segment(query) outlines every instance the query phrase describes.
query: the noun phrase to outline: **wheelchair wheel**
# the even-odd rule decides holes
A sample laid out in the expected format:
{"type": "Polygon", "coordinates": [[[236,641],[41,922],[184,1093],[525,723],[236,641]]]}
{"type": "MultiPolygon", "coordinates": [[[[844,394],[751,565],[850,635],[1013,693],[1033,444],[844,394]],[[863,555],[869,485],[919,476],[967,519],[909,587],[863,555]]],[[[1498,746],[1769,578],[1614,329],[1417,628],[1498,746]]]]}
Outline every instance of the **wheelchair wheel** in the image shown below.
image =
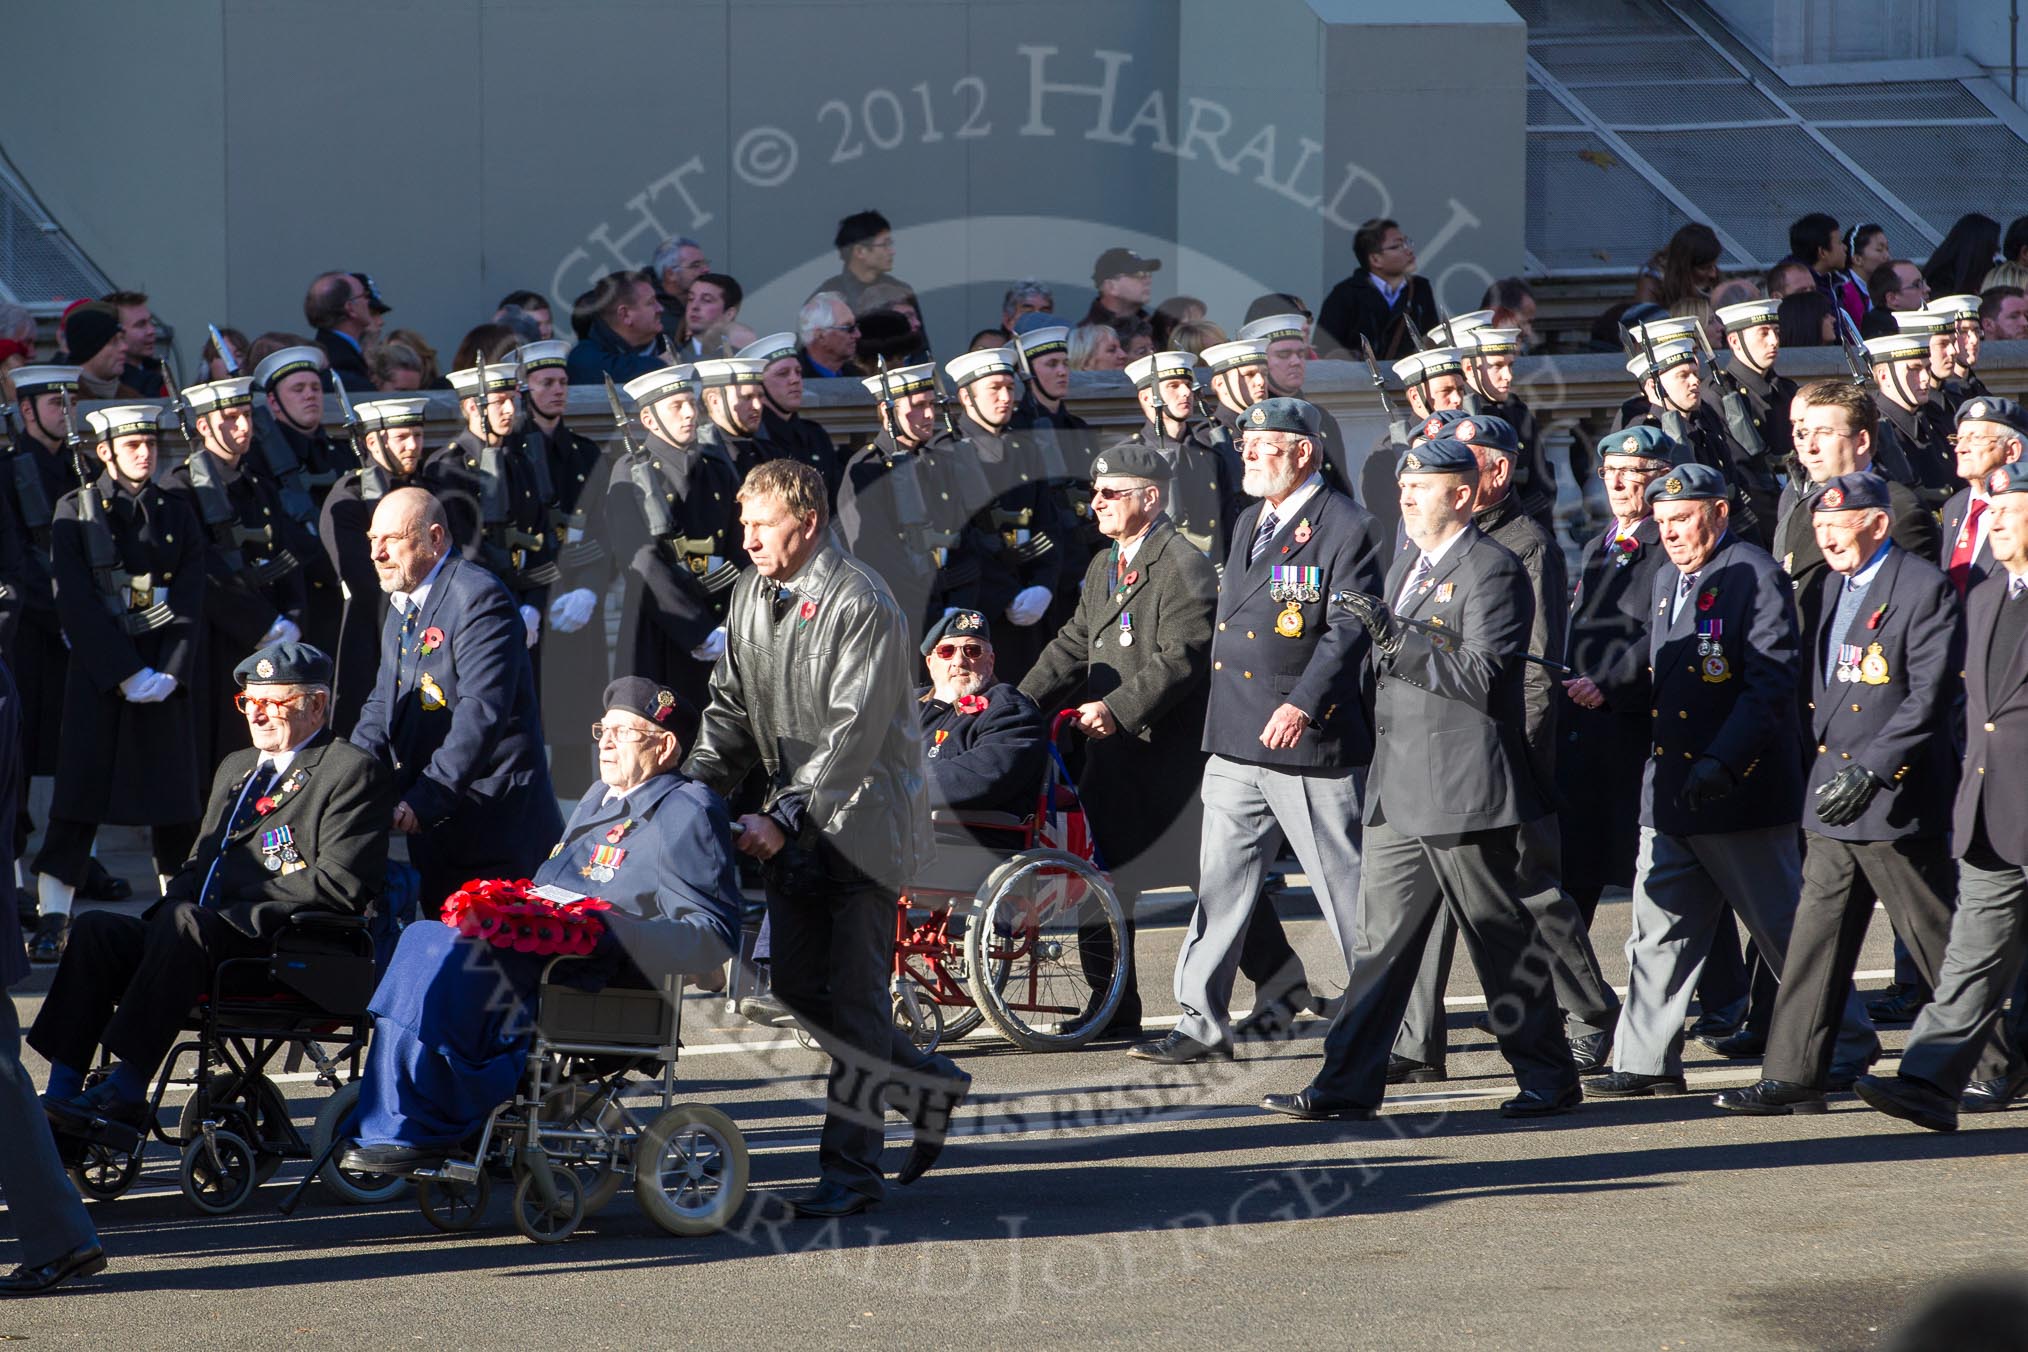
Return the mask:
{"type": "Polygon", "coordinates": [[[522,1172],[512,1199],[515,1226],[523,1236],[537,1243],[560,1243],[574,1233],[586,1213],[585,1197],[577,1176],[569,1168],[552,1168],[547,1171],[557,1199],[553,1205],[543,1201],[537,1177],[533,1171],[522,1172]]]}
{"type": "Polygon", "coordinates": [[[1120,905],[1106,875],[1089,862],[1059,850],[1032,850],[1008,860],[990,876],[979,892],[979,908],[965,934],[973,996],[986,1020],[1005,1037],[1026,1050],[1065,1050],[1083,1045],[1105,1026],[1125,991],[1126,963],[1116,960],[1124,951],[1126,927],[1120,905]]]}
{"type": "Polygon", "coordinates": [[[642,1134],[635,1154],[635,1195],[643,1211],[660,1227],[671,1234],[690,1236],[708,1234],[724,1228],[743,1203],[749,1182],[749,1155],[743,1135],[729,1117],[715,1108],[693,1103],[675,1105],[659,1115],[642,1134]]]}
{"type": "Polygon", "coordinates": [[[627,1119],[625,1109],[611,1097],[599,1099],[595,1087],[570,1083],[551,1092],[542,1102],[537,1119],[546,1128],[599,1133],[604,1142],[545,1141],[553,1170],[573,1173],[580,1189],[583,1215],[595,1215],[611,1201],[626,1181],[627,1119]]]}
{"type": "Polygon", "coordinates": [[[178,1179],[184,1194],[195,1207],[210,1214],[226,1214],[237,1210],[251,1197],[258,1184],[258,1164],[253,1146],[235,1131],[217,1129],[209,1139],[200,1134],[185,1145],[178,1179]]]}
{"type": "Polygon", "coordinates": [[[926,1054],[933,1053],[947,1035],[942,1006],[904,980],[892,998],[892,1016],[895,1027],[910,1039],[919,1052],[926,1054]]]}
{"type": "Polygon", "coordinates": [[[102,1143],[76,1142],[77,1156],[69,1171],[72,1178],[83,1195],[98,1201],[109,1201],[120,1196],[131,1187],[141,1170],[146,1146],[128,1152],[102,1143]]]}
{"type": "MultiPolygon", "coordinates": [[[[340,1168],[338,1156],[334,1154],[324,1165],[318,1176],[323,1186],[342,1201],[357,1205],[370,1205],[388,1202],[400,1196],[409,1185],[405,1178],[353,1172],[340,1168]]],[[[334,1139],[345,1140],[355,1134],[360,1086],[356,1081],[342,1086],[324,1102],[315,1119],[310,1146],[312,1160],[323,1158],[334,1139]]]]}
{"type": "Polygon", "coordinates": [[[439,1231],[453,1233],[471,1230],[483,1216],[490,1201],[492,1178],[489,1170],[482,1166],[478,1177],[469,1183],[441,1178],[422,1178],[415,1181],[420,1210],[427,1222],[439,1231]]]}

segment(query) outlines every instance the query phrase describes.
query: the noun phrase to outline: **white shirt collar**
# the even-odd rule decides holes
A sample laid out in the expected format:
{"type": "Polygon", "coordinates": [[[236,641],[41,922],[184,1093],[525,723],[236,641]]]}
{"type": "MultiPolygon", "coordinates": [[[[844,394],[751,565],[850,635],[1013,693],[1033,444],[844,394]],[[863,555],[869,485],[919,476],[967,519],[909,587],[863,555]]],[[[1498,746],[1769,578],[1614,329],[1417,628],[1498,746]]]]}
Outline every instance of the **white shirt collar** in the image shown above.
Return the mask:
{"type": "Polygon", "coordinates": [[[1857,590],[1863,590],[1870,586],[1893,547],[1893,541],[1889,539],[1882,542],[1868,562],[1848,578],[1846,582],[1847,587],[1857,590]]]}
{"type": "Polygon", "coordinates": [[[1139,548],[1145,543],[1152,531],[1154,524],[1151,520],[1150,526],[1132,541],[1119,544],[1118,548],[1120,557],[1123,561],[1131,563],[1139,548]]]}
{"type": "Polygon", "coordinates": [[[1423,557],[1428,559],[1432,567],[1438,563],[1463,539],[1470,527],[1457,532],[1433,551],[1423,551],[1423,557]]]}
{"type": "Polygon", "coordinates": [[[446,553],[440,557],[429,573],[413,592],[394,591],[391,595],[399,612],[404,613],[411,608],[419,608],[424,605],[435,582],[451,556],[447,547],[446,553]]]}
{"type": "Polygon", "coordinates": [[[1263,505],[1265,512],[1273,512],[1279,527],[1295,517],[1301,508],[1322,486],[1322,474],[1313,471],[1309,478],[1291,492],[1280,506],[1263,505]]]}

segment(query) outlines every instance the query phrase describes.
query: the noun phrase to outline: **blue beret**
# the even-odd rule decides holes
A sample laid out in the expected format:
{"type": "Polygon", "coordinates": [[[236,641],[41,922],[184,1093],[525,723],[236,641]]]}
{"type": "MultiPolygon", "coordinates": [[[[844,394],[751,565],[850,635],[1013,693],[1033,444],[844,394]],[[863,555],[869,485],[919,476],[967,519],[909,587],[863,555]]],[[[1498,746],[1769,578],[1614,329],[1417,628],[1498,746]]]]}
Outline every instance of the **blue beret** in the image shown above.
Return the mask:
{"type": "Polygon", "coordinates": [[[2028,492],[2028,463],[2016,461],[2002,464],[1988,474],[1986,481],[1986,492],[1989,497],[1998,496],[2002,494],[2028,492]]]}
{"type": "Polygon", "coordinates": [[[1836,476],[1821,486],[1811,503],[1812,513],[1890,508],[1888,481],[1881,475],[1868,470],[1836,476]]]}
{"type": "Polygon", "coordinates": [[[1140,478],[1160,483],[1172,478],[1172,470],[1167,459],[1153,448],[1137,442],[1124,441],[1105,448],[1091,463],[1092,478],[1114,476],[1140,478]]]}
{"type": "Polygon", "coordinates": [[[919,649],[924,657],[930,656],[939,642],[948,637],[955,638],[974,637],[987,644],[991,644],[990,629],[985,615],[977,610],[959,609],[944,617],[931,626],[919,649]]]}
{"type": "Polygon", "coordinates": [[[1726,480],[1719,471],[1707,465],[1693,461],[1671,467],[1670,472],[1649,482],[1644,491],[1645,500],[1651,504],[1667,501],[1724,500],[1728,497],[1726,480]]]}
{"type": "Polygon", "coordinates": [[[333,672],[332,658],[313,645],[298,641],[285,641],[268,645],[258,650],[237,665],[233,673],[236,682],[243,687],[251,683],[330,685],[333,672]]]}
{"type": "Polygon", "coordinates": [[[1319,410],[1306,400],[1289,397],[1270,397],[1254,404],[1240,417],[1239,426],[1244,430],[1284,432],[1314,438],[1321,436],[1322,420],[1319,410]]]}
{"type": "Polygon", "coordinates": [[[605,689],[602,706],[603,711],[620,710],[633,713],[676,733],[681,744],[687,747],[693,740],[702,717],[694,705],[679,693],[660,683],[641,676],[623,676],[612,681],[605,689]]]}
{"type": "Polygon", "coordinates": [[[1965,423],[1975,421],[2002,425],[2023,439],[2028,441],[2028,409],[2018,402],[2010,399],[1981,395],[1970,399],[1960,406],[1956,416],[1956,425],[1961,428],[1965,423]]]}
{"type": "Polygon", "coordinates": [[[1478,466],[1471,449],[1463,443],[1449,438],[1436,438],[1422,443],[1402,453],[1397,462],[1396,478],[1415,473],[1476,473],[1478,466]]]}
{"type": "Polygon", "coordinates": [[[1519,455],[1519,444],[1517,432],[1508,421],[1498,416],[1477,414],[1455,409],[1438,411],[1424,420],[1418,432],[1419,436],[1429,439],[1452,439],[1470,447],[1495,450],[1511,458],[1519,455]]]}
{"type": "Polygon", "coordinates": [[[1596,443],[1596,453],[1602,462],[1608,456],[1636,457],[1666,464],[1680,463],[1684,455],[1684,446],[1668,437],[1658,426],[1637,424],[1607,435],[1596,443]]]}

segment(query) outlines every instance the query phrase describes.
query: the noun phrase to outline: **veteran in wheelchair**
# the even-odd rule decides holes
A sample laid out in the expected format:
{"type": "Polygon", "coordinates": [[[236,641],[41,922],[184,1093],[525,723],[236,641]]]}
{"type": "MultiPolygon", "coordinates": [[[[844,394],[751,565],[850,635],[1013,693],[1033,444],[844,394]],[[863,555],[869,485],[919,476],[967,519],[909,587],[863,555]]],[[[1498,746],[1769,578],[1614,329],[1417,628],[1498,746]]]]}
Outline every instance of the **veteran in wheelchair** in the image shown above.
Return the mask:
{"type": "Polygon", "coordinates": [[[374,1038],[363,1076],[355,1141],[337,1161],[348,1175],[403,1175],[417,1180],[426,1217],[443,1230],[466,1228],[483,1212],[493,1164],[506,1164],[517,1178],[516,1221],[531,1239],[559,1240],[619,1189],[631,1154],[641,1206],[667,1230],[694,1234],[724,1224],[745,1191],[745,1146],[735,1126],[714,1109],[671,1103],[681,980],[722,965],[736,944],[741,901],[730,846],[730,818],[721,798],[676,770],[697,729],[698,711],[667,687],[638,676],[609,684],[596,736],[601,779],[576,806],[560,840],[532,881],[535,898],[570,905],[602,901],[596,942],[560,956],[540,942],[514,946],[430,919],[405,927],[373,1000],[374,1038]],[[618,1098],[629,1074],[659,1074],[664,1112],[638,1134],[618,1098]]]}
{"type": "Polygon", "coordinates": [[[309,957],[299,963],[277,951],[312,952],[328,947],[347,977],[372,968],[364,915],[386,876],[387,820],[394,803],[393,783],[379,763],[328,733],[332,661],[312,645],[286,641],[262,648],[234,669],[252,747],[226,757],[217,770],[197,844],[154,906],[140,918],[103,910],[78,915],[47,998],[26,1040],[53,1066],[43,1102],[50,1125],[86,1192],[114,1196],[132,1180],[147,1133],[188,1148],[191,1136],[162,1133],[154,1120],[186,1027],[198,1026],[198,1094],[183,1116],[190,1130],[227,1099],[245,1098],[247,1134],[235,1134],[231,1162],[213,1148],[193,1160],[186,1149],[185,1190],[206,1209],[229,1210],[251,1191],[255,1168],[270,1169],[279,1153],[307,1154],[278,1095],[263,1075],[264,1063],[282,1045],[302,1042],[328,1016],[356,1016],[370,981],[358,983],[351,1010],[320,1007],[320,993],[344,1006],[344,994],[324,991],[309,957]],[[221,1020],[219,979],[245,968],[272,1010],[248,1052],[238,1015],[221,1020]],[[302,941],[311,931],[336,934],[329,944],[302,941]],[[214,1063],[226,1070],[231,1084],[211,1082],[214,1063]]]}

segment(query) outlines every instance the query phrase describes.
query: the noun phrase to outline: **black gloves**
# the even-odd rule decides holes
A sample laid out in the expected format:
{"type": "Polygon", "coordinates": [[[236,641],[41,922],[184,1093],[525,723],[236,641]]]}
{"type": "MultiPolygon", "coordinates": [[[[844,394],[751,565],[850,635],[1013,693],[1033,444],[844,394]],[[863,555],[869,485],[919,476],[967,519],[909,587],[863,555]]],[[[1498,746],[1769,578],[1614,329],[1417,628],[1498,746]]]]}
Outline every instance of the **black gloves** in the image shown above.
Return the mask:
{"type": "Polygon", "coordinates": [[[1400,649],[1402,636],[1401,626],[1395,621],[1387,604],[1378,598],[1354,591],[1339,591],[1333,597],[1357,617],[1368,631],[1377,650],[1389,656],[1400,649]]]}
{"type": "Polygon", "coordinates": [[[1697,760],[1687,773],[1680,796],[1681,805],[1694,812],[1724,797],[1735,788],[1736,782],[1730,770],[1718,759],[1706,756],[1697,760]]]}
{"type": "Polygon", "coordinates": [[[1836,827],[1850,824],[1859,818],[1873,799],[1885,785],[1880,778],[1864,766],[1850,765],[1817,790],[1816,814],[1825,825],[1836,827]]]}

